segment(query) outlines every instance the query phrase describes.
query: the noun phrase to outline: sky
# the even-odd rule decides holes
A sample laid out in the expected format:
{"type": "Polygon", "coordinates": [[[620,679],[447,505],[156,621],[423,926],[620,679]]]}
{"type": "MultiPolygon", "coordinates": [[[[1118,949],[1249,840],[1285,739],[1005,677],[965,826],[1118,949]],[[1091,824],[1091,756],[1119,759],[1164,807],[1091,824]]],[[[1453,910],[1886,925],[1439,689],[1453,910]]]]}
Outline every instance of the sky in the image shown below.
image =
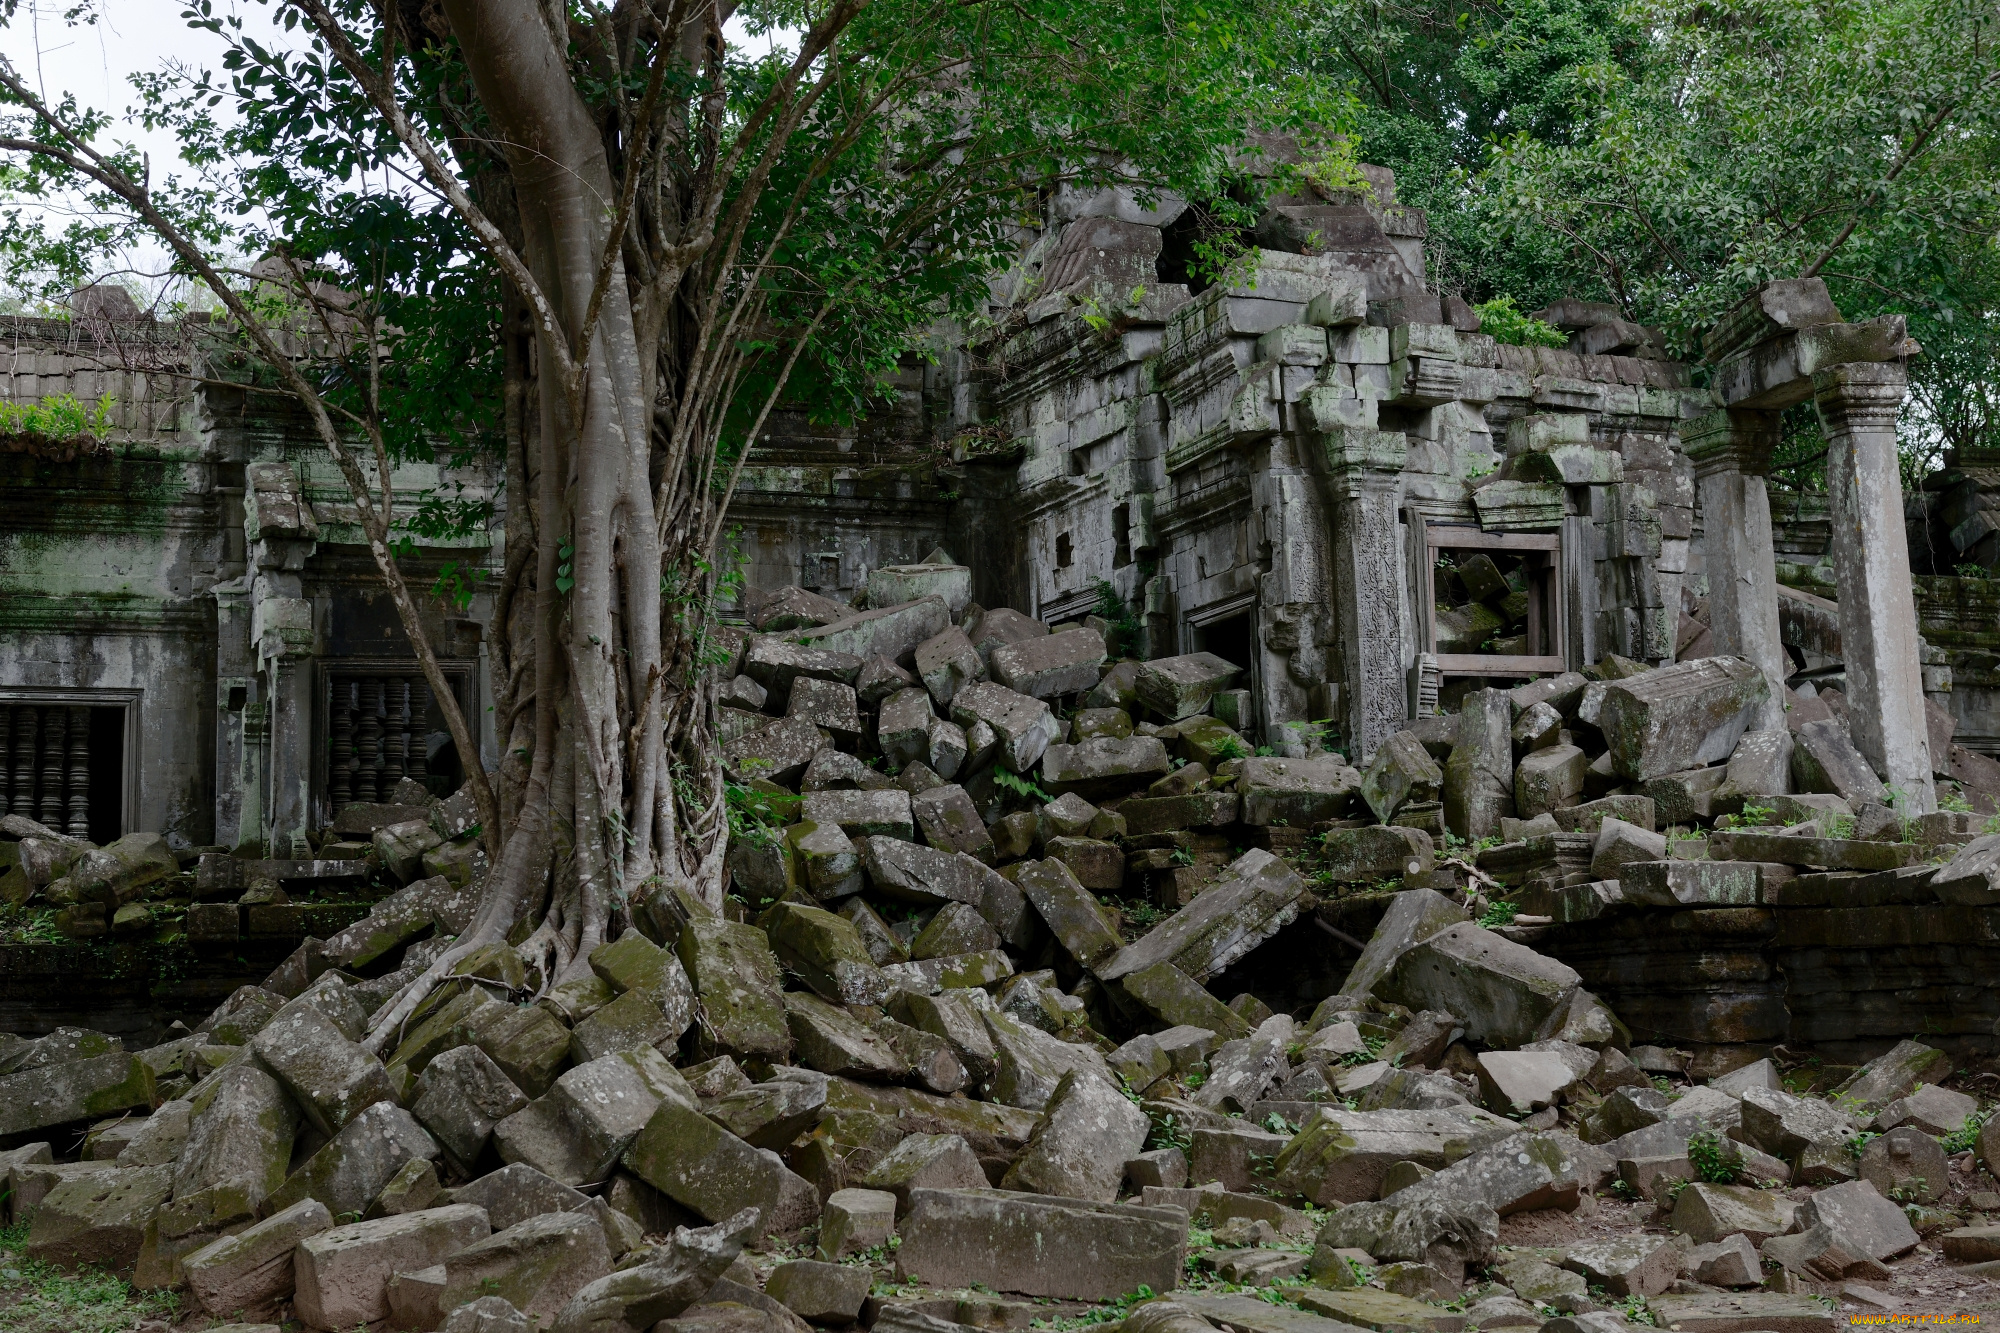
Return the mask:
{"type": "MultiPolygon", "coordinates": [[[[135,74],[170,67],[219,69],[222,43],[214,34],[190,30],[182,16],[182,0],[94,0],[95,24],[71,26],[63,17],[79,0],[23,0],[12,22],[0,27],[0,54],[49,101],[73,93],[80,104],[119,114],[139,100],[129,80],[135,74]]],[[[285,45],[299,40],[297,33],[285,33],[273,20],[280,6],[251,0],[212,0],[216,16],[241,16],[248,34],[268,44],[285,45]]],[[[172,135],[127,121],[111,136],[134,144],[148,154],[154,178],[185,170],[172,135]]],[[[125,258],[135,273],[161,272],[167,267],[163,249],[147,246],[125,258]]],[[[734,21],[726,29],[733,45],[752,42],[734,21]]]]}

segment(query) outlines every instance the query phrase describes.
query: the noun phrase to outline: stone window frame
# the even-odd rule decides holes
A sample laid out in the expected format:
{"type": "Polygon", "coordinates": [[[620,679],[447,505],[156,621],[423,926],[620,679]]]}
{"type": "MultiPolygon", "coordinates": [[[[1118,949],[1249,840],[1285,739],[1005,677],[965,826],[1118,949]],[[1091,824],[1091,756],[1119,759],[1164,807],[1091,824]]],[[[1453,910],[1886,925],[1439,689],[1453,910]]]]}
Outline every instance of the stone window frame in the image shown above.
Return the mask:
{"type": "MultiPolygon", "coordinates": [[[[1433,524],[1415,517],[1421,531],[1413,534],[1422,542],[1421,581],[1413,579],[1412,596],[1419,617],[1421,650],[1434,656],[1441,678],[1456,676],[1528,676],[1560,673],[1570,669],[1567,653],[1567,612],[1563,576],[1569,555],[1560,532],[1489,532],[1471,525],[1433,524]],[[1438,551],[1545,552],[1549,559],[1540,606],[1553,614],[1551,624],[1542,625],[1542,639],[1557,646],[1554,653],[1518,655],[1438,653],[1431,590],[1438,551]]],[[[1531,623],[1538,618],[1531,600],[1531,623]]]]}
{"type": "MultiPolygon", "coordinates": [[[[321,658],[316,661],[314,684],[309,806],[317,823],[330,822],[334,815],[332,769],[333,733],[331,711],[333,678],[337,675],[373,674],[419,677],[421,669],[416,658],[375,654],[321,658]]],[[[478,716],[473,697],[478,689],[479,663],[473,660],[440,658],[439,666],[458,694],[461,709],[477,735],[478,716]]],[[[472,762],[481,762],[477,755],[472,762]]]]}
{"type": "Polygon", "coordinates": [[[145,692],[143,688],[129,687],[99,688],[0,686],[0,706],[33,705],[101,708],[120,707],[124,714],[120,783],[121,803],[118,836],[134,831],[134,818],[141,800],[141,761],[142,713],[145,692]]]}

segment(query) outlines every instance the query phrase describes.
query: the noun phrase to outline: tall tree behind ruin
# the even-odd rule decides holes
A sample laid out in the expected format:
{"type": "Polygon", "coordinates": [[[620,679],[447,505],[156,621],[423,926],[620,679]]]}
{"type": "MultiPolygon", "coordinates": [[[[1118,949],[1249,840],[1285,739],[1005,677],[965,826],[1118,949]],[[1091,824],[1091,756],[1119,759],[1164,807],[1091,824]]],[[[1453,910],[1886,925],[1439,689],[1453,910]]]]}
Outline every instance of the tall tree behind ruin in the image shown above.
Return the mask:
{"type": "Polygon", "coordinates": [[[97,231],[16,238],[15,264],[73,279],[106,244],[149,231],[226,307],[228,332],[308,414],[344,478],[363,530],[463,756],[478,750],[439,673],[396,556],[409,519],[392,511],[388,475],[398,448],[416,446],[402,409],[453,378],[449,360],[480,344],[479,318],[453,303],[486,299],[504,370],[497,424],[507,452],[507,553],[491,633],[504,759],[497,784],[468,764],[493,866],[475,924],[374,1023],[380,1041],[461,956],[535,920],[527,945],[551,978],[573,972],[635,902],[681,887],[718,902],[728,815],[705,685],[714,562],[732,486],[766,417],[795,376],[807,375],[824,407],[855,405],[930,320],[969,314],[1051,186],[1129,178],[1194,194],[1212,192],[1246,123],[1285,127],[1309,113],[1265,46],[1278,27],[1261,2],[849,0],[767,6],[750,17],[792,32],[798,50],[744,60],[722,38],[732,7],[710,0],[623,0],[562,6],[530,0],[289,0],[279,12],[299,43],[273,50],[198,0],[191,17],[222,43],[226,77],[160,77],[144,85],[148,112],[178,130],[204,180],[157,181],[96,111],[44,102],[12,69],[1,70],[16,191],[85,193],[109,221],[97,231]],[[252,285],[228,263],[246,244],[236,225],[272,250],[252,285]],[[209,111],[225,100],[240,119],[218,126],[209,111]],[[303,337],[325,361],[294,357],[303,337]]]}

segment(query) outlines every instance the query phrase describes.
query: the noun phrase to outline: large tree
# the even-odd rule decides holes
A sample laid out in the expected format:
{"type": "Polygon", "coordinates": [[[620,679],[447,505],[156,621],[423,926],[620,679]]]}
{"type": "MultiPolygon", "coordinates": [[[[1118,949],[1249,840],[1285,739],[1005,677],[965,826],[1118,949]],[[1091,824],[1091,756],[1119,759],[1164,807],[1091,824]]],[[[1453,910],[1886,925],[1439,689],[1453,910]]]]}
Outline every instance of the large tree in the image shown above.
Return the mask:
{"type": "Polygon", "coordinates": [[[479,753],[430,650],[398,549],[419,516],[396,511],[388,477],[398,457],[457,431],[474,449],[485,425],[505,443],[506,551],[490,633],[504,759],[496,783],[468,764],[493,868],[474,925],[374,1021],[379,1043],[461,956],[536,921],[524,949],[550,980],[574,973],[594,944],[657,896],[686,891],[719,903],[726,803],[705,685],[717,545],[733,483],[779,398],[807,382],[821,407],[853,406],[929,323],[972,313],[1051,187],[1123,179],[1194,194],[1213,194],[1245,127],[1291,128],[1306,109],[1269,45],[1281,28],[1263,0],[785,0],[735,16],[791,37],[761,59],[729,47],[730,0],[273,0],[288,42],[258,42],[207,0],[192,0],[189,21],[214,36],[224,73],[169,72],[144,82],[145,114],[180,133],[194,177],[155,181],[103,112],[44,101],[12,68],[0,68],[9,117],[0,139],[16,195],[68,191],[88,198],[100,221],[50,235],[16,220],[13,253],[69,278],[106,246],[148,233],[224,307],[223,333],[259,364],[260,384],[299,403],[345,482],[367,542],[463,756],[479,753]],[[455,369],[484,360],[499,370],[492,395],[448,393],[455,369]],[[251,283],[231,256],[266,251],[251,283]]]}

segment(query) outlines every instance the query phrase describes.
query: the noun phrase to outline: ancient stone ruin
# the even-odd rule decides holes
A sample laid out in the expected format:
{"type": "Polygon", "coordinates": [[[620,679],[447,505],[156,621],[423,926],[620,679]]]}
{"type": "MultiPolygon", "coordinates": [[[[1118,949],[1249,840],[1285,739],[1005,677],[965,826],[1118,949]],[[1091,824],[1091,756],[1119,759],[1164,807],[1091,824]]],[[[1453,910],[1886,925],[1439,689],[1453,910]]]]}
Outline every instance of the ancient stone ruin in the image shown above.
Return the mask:
{"type": "MultiPolygon", "coordinates": [[[[793,419],[760,444],[739,511],[749,586],[719,627],[718,729],[745,814],[721,911],[673,884],[639,899],[578,976],[546,977],[504,943],[469,956],[405,1023],[371,1037],[369,1020],[467,926],[487,874],[460,757],[444,744],[322,468],[251,396],[169,391],[202,344],[161,337],[152,370],[120,372],[121,438],[59,458],[34,440],[8,447],[0,612],[0,892],[14,932],[1,948],[0,1168],[29,1256],[185,1292],[186,1327],[723,1333],[1061,1328],[1131,1333],[1614,1333],[1635,1319],[1688,1333],[1828,1333],[1849,1314],[1954,1310],[1995,1298],[2000,1256],[2000,799],[1997,582],[1928,571],[2000,558],[1985,509],[1996,460],[1957,459],[1921,497],[1901,493],[1893,423],[1911,345],[1898,319],[1850,325],[1813,281],[1760,288],[1713,330],[1699,378],[1611,308],[1567,301],[1543,312],[1569,350],[1497,344],[1464,303],[1426,287],[1422,219],[1378,172],[1371,191],[1275,201],[1241,270],[1203,284],[1175,201],[1061,195],[980,329],[895,387],[878,417],[830,438],[793,419]],[[1830,491],[1814,497],[1766,482],[1778,414],[1811,402],[1826,429],[1830,491]]],[[[12,353],[15,394],[109,390],[89,367],[147,334],[77,323],[28,328],[12,353]]],[[[467,704],[485,697],[485,603],[428,610],[467,704]]],[[[412,498],[442,483],[493,486],[480,472],[408,475],[412,498]]],[[[423,568],[495,554],[431,548],[423,568]]]]}

